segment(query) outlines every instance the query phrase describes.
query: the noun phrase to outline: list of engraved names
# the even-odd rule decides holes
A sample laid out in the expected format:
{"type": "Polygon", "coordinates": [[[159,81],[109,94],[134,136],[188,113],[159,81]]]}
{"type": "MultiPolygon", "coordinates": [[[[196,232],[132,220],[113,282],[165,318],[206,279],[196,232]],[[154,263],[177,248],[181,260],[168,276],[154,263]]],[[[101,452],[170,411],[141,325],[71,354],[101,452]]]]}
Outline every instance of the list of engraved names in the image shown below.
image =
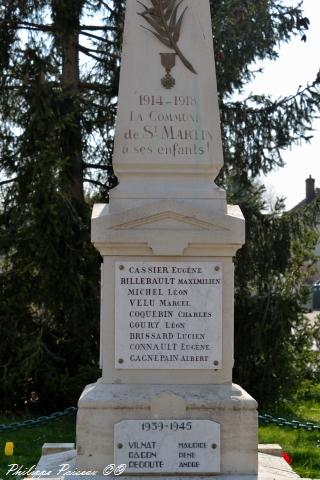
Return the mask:
{"type": "Polygon", "coordinates": [[[220,473],[220,425],[216,422],[205,420],[170,420],[131,420],[119,422],[114,428],[114,440],[115,464],[127,464],[127,473],[209,473],[220,473]]]}
{"type": "Polygon", "coordinates": [[[222,314],[222,263],[211,262],[185,263],[117,262],[115,267],[116,273],[115,315],[116,335],[116,368],[144,368],[151,369],[178,368],[182,369],[195,368],[208,368],[217,369],[221,368],[222,314]]]}

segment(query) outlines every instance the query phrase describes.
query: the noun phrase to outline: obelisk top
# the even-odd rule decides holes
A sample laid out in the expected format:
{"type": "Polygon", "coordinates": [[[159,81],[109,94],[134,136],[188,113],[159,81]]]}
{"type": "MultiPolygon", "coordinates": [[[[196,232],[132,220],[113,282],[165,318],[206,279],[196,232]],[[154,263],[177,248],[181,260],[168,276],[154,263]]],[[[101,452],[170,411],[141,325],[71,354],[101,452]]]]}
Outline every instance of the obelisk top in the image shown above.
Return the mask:
{"type": "Polygon", "coordinates": [[[216,198],[218,190],[213,182],[223,164],[222,147],[218,103],[209,0],[127,0],[119,95],[119,100],[114,152],[114,167],[121,184],[112,192],[112,198],[216,198]]]}

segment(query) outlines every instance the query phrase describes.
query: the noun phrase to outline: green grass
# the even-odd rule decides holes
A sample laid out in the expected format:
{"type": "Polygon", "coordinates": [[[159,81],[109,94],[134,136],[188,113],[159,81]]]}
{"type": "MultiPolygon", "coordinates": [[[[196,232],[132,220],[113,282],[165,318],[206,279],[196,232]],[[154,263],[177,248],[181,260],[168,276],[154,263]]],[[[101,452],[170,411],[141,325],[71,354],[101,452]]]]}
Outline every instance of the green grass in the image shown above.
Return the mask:
{"type": "MultiPolygon", "coordinates": [[[[6,474],[8,470],[7,465],[15,463],[29,468],[37,464],[41,454],[41,448],[44,443],[59,443],[57,442],[70,443],[75,442],[75,416],[71,416],[56,420],[47,424],[27,429],[23,429],[13,432],[0,433],[0,449],[1,453],[0,457],[1,461],[0,466],[0,478],[4,480],[10,478],[6,474]],[[4,448],[7,441],[13,441],[15,446],[14,457],[4,457],[4,448]]],[[[17,418],[0,417],[0,423],[11,423],[22,419],[17,418]]]]}
{"type": "MultiPolygon", "coordinates": [[[[29,468],[37,463],[41,455],[41,448],[44,443],[51,443],[64,442],[70,443],[75,441],[75,416],[63,418],[47,424],[14,432],[0,433],[0,479],[10,479],[6,474],[8,463],[16,463],[29,468]],[[15,455],[8,460],[4,455],[4,446],[7,441],[13,441],[15,445],[15,455]]],[[[301,476],[307,478],[320,479],[320,432],[307,432],[303,430],[295,430],[288,428],[267,425],[259,428],[259,443],[278,443],[293,459],[292,468],[301,476]]],[[[291,419],[311,421],[320,424],[320,384],[310,389],[305,389],[297,395],[294,401],[284,403],[273,411],[263,412],[291,419]]],[[[22,420],[0,416],[0,423],[9,423],[22,420]]]]}
{"type": "MultiPolygon", "coordinates": [[[[320,432],[308,432],[304,430],[294,430],[287,427],[281,427],[266,425],[259,428],[259,443],[277,443],[293,458],[292,468],[302,477],[307,478],[320,479],[320,432]]],[[[310,421],[320,425],[320,384],[318,385],[309,385],[298,392],[295,398],[291,401],[283,403],[276,409],[270,412],[265,412],[275,416],[279,416],[291,420],[310,421]]]]}
{"type": "Polygon", "coordinates": [[[297,431],[291,429],[274,426],[263,426],[259,428],[259,443],[275,443],[280,444],[284,451],[288,453],[293,459],[292,467],[296,473],[305,478],[320,479],[320,444],[318,444],[319,437],[319,433],[309,432],[299,430],[297,431]]]}

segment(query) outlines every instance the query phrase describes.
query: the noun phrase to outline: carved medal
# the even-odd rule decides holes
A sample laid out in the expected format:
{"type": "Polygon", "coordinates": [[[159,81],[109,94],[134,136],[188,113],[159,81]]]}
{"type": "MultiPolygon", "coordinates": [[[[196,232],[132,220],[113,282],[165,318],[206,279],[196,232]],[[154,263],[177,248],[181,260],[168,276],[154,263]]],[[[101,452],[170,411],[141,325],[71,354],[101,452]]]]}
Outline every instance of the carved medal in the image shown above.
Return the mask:
{"type": "Polygon", "coordinates": [[[179,8],[184,0],[176,1],[178,0],[149,0],[151,4],[150,8],[138,0],[136,1],[144,7],[144,12],[138,13],[153,29],[141,25],[141,27],[149,31],[163,44],[174,51],[174,53],[160,53],[161,63],[166,70],[166,74],[161,80],[163,87],[167,89],[172,89],[175,85],[175,79],[171,76],[171,71],[175,65],[177,55],[187,69],[196,75],[197,73],[190,62],[186,58],[181,51],[178,45],[180,37],[183,19],[188,7],[185,7],[183,11],[179,14],[179,8]]]}

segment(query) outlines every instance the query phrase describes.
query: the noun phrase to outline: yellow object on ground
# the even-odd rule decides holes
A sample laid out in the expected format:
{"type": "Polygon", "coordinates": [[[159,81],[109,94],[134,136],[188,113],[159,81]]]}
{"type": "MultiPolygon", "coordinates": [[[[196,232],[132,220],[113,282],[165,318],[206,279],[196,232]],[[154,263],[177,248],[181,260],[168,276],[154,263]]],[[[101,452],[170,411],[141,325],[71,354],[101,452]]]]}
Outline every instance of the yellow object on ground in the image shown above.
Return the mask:
{"type": "Polygon", "coordinates": [[[4,453],[5,453],[5,456],[9,457],[13,456],[14,452],[14,443],[12,442],[6,442],[4,453]]]}

